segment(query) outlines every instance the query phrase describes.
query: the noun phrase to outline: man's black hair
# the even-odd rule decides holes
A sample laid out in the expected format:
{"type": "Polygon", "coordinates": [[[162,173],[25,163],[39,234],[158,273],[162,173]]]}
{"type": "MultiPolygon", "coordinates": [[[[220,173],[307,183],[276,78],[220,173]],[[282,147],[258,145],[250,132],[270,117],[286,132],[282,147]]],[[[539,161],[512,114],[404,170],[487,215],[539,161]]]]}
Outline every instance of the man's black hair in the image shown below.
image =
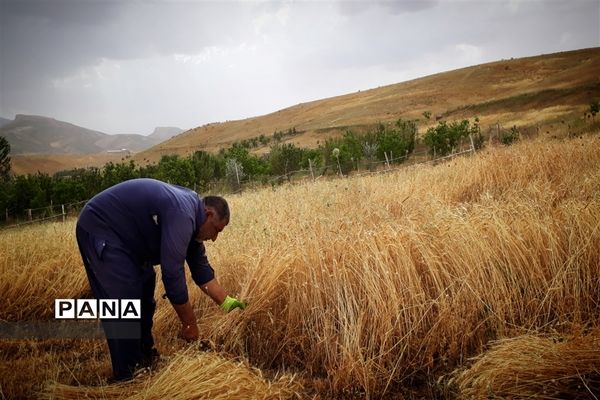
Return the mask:
{"type": "Polygon", "coordinates": [[[214,208],[222,220],[229,221],[230,217],[230,212],[229,207],[227,201],[223,197],[219,196],[207,196],[203,198],[204,205],[214,208]]]}

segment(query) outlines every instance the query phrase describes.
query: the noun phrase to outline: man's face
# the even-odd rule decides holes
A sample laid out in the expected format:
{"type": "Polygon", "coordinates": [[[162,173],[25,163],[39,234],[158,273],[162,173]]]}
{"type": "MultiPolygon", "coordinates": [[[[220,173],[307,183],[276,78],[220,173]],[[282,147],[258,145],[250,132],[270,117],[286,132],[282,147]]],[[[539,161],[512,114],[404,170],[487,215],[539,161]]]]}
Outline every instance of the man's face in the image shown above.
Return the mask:
{"type": "Polygon", "coordinates": [[[206,214],[207,218],[204,223],[200,228],[195,240],[202,241],[210,240],[215,241],[218,235],[224,228],[229,222],[225,220],[222,220],[216,212],[212,207],[206,207],[206,214]]]}

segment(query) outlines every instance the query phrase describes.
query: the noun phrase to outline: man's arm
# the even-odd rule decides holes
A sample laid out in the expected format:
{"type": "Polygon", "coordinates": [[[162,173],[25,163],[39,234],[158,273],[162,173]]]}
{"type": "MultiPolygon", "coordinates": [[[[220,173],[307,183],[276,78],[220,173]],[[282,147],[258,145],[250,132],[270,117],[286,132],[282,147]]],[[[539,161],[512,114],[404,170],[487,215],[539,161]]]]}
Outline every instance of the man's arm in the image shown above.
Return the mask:
{"type": "Polygon", "coordinates": [[[167,296],[169,299],[181,322],[181,327],[180,336],[187,341],[198,340],[199,334],[195,315],[188,299],[187,286],[185,278],[184,265],[187,243],[189,237],[193,229],[192,221],[187,215],[177,212],[168,212],[163,219],[161,230],[161,266],[162,278],[167,296]]]}
{"type": "Polygon", "coordinates": [[[216,278],[215,278],[200,286],[201,290],[213,300],[217,305],[222,305],[226,298],[227,294],[225,290],[218,282],[216,278]]]}
{"type": "Polygon", "coordinates": [[[225,311],[228,312],[236,308],[244,309],[247,305],[228,295],[224,288],[220,285],[214,275],[214,271],[210,265],[206,256],[205,248],[203,243],[192,241],[188,248],[186,259],[194,281],[201,289],[208,296],[225,311]]]}
{"type": "Polygon", "coordinates": [[[184,266],[189,238],[192,235],[193,227],[192,221],[190,217],[178,211],[170,211],[162,215],[161,228],[160,259],[162,278],[167,296],[172,304],[185,304],[188,300],[188,294],[184,266]]]}
{"type": "Polygon", "coordinates": [[[196,318],[190,303],[188,300],[186,303],[180,304],[172,304],[182,324],[180,335],[182,338],[188,341],[193,341],[199,339],[199,333],[196,318]]]}

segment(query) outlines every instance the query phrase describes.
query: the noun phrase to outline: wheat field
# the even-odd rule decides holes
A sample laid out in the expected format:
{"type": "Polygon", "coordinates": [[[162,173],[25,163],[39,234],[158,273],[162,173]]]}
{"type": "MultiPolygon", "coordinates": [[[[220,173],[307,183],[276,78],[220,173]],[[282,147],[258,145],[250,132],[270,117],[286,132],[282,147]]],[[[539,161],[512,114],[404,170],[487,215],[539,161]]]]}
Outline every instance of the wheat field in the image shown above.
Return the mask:
{"type": "MultiPolygon", "coordinates": [[[[7,398],[242,398],[246,399],[285,398],[531,398],[594,397],[600,390],[600,136],[590,135],[575,139],[546,141],[532,140],[509,147],[492,147],[474,155],[435,165],[416,165],[392,173],[301,183],[228,196],[233,218],[217,242],[207,244],[208,255],[221,283],[250,304],[246,310],[224,314],[189,281],[190,297],[199,321],[202,342],[188,345],[177,338],[178,320],[158,284],[156,295],[158,305],[153,332],[162,358],[157,369],[125,385],[107,385],[111,364],[103,339],[0,340],[0,389],[7,398]]],[[[74,221],[0,231],[0,321],[52,320],[54,299],[90,296],[74,236],[74,221]]]]}

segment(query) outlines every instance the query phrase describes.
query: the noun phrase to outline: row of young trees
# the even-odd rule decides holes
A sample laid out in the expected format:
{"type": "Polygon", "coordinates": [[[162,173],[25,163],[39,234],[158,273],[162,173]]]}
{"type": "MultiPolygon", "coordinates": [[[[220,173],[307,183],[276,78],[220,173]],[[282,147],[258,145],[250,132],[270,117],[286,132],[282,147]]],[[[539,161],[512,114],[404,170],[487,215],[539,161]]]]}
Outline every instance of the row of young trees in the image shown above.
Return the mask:
{"type": "MultiPolygon", "coordinates": [[[[200,192],[238,190],[240,182],[255,181],[265,183],[278,181],[274,177],[285,176],[294,171],[313,169],[319,173],[339,173],[346,174],[352,170],[363,168],[370,169],[382,162],[403,162],[414,150],[417,140],[417,121],[400,119],[391,125],[379,124],[363,135],[348,131],[341,137],[328,139],[316,149],[301,148],[293,144],[275,141],[268,154],[260,156],[251,153],[248,144],[239,142],[214,154],[198,151],[187,157],[173,155],[163,156],[158,163],[145,166],[138,165],[132,160],[122,163],[109,163],[101,168],[93,167],[60,172],[51,176],[43,173],[15,176],[5,175],[0,181],[0,211],[8,210],[10,215],[19,215],[23,210],[42,208],[52,204],[68,204],[86,200],[106,188],[125,180],[143,177],[154,178],[194,189],[200,192]]],[[[450,152],[465,138],[471,136],[478,143],[483,143],[477,119],[474,125],[465,120],[448,124],[443,122],[428,130],[423,139],[431,153],[441,156],[450,152]]]]}

